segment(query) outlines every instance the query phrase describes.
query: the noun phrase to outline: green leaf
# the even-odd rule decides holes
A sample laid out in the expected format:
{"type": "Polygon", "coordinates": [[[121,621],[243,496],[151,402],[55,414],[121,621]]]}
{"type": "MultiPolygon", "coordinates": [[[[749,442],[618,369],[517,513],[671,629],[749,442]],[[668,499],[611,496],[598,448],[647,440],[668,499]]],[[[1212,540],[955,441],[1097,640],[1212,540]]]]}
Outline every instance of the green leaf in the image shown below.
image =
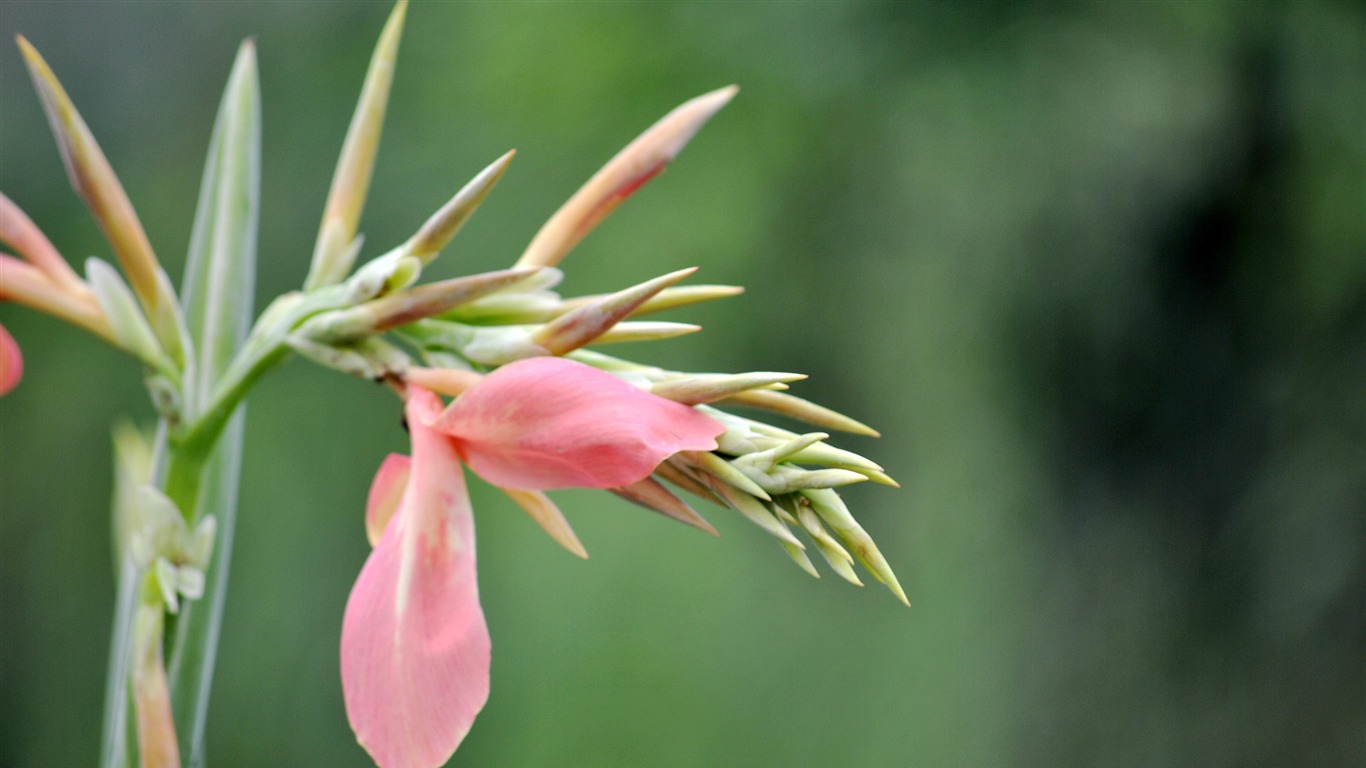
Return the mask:
{"type": "MultiPolygon", "coordinates": [[[[188,424],[197,421],[211,402],[211,395],[243,344],[251,319],[256,256],[260,166],[260,98],[254,44],[247,40],[240,49],[221,102],[211,141],[192,235],[183,290],[195,355],[187,375],[185,413],[188,424]]],[[[213,515],[217,520],[216,543],[206,574],[203,598],[186,603],[176,620],[170,645],[169,675],[173,709],[184,766],[202,765],[206,715],[227,584],[236,508],[245,408],[239,405],[218,441],[202,465],[192,503],[181,508],[194,521],[213,515]]],[[[173,446],[172,450],[202,451],[208,446],[192,445],[173,446]]],[[[189,466],[199,465],[193,456],[184,458],[189,466]]]]}
{"type": "Polygon", "coordinates": [[[260,100],[254,45],[249,40],[242,45],[229,79],[212,135],[191,238],[182,293],[195,352],[186,386],[185,419],[193,421],[202,413],[210,393],[239,349],[248,329],[252,314],[259,197],[260,155],[260,100]]]}
{"type": "Polygon", "coordinates": [[[227,589],[234,530],[245,416],[245,405],[238,407],[205,467],[199,499],[197,518],[213,513],[218,521],[214,549],[206,572],[202,598],[183,604],[175,625],[168,666],[173,711],[184,767],[191,768],[204,765],[204,740],[210,691],[227,589]]]}

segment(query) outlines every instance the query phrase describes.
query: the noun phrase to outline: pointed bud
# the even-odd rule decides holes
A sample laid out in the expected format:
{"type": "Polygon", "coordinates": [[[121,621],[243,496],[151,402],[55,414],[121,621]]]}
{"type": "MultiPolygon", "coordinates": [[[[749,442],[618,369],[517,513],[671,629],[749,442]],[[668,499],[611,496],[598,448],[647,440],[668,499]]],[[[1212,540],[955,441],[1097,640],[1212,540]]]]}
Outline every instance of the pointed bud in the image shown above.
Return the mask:
{"type": "Polygon", "coordinates": [[[339,282],[350,272],[354,256],[348,257],[348,247],[355,238],[368,189],[380,138],[407,6],[406,0],[400,0],[390,14],[372,56],[361,93],[346,136],[332,181],[305,288],[312,289],[339,282]]]}
{"type": "Polygon", "coordinates": [[[457,307],[444,315],[444,319],[477,324],[526,324],[547,322],[563,314],[561,298],[555,293],[550,291],[521,289],[516,291],[498,292],[457,307]]]}
{"type": "Polygon", "coordinates": [[[854,556],[879,580],[883,582],[905,605],[910,606],[905,594],[891,569],[871,538],[851,515],[838,494],[831,490],[806,490],[800,492],[809,502],[821,519],[852,552],[854,556]]]}
{"type": "Polygon", "coordinates": [[[408,369],[404,377],[406,381],[442,395],[456,397],[483,379],[483,375],[470,371],[447,367],[443,368],[432,368],[413,366],[408,369]]]}
{"type": "Polygon", "coordinates": [[[91,257],[86,261],[86,270],[91,289],[105,317],[109,322],[117,345],[164,375],[175,376],[174,367],[167,358],[132,293],[113,267],[97,258],[91,257]]]}
{"type": "MultiPolygon", "coordinates": [[[[699,469],[704,475],[708,475],[749,495],[768,501],[772,498],[759,484],[741,471],[714,453],[699,451],[692,451],[681,455],[683,459],[699,469]]],[[[716,490],[712,483],[707,483],[712,490],[716,490]]],[[[706,476],[702,480],[706,483],[706,476]]]]}
{"type": "Polygon", "coordinates": [[[778,519],[787,525],[795,527],[799,525],[797,519],[783,504],[779,503],[780,499],[789,498],[787,495],[783,497],[777,497],[770,505],[770,509],[778,519]]]}
{"type": "Polygon", "coordinates": [[[889,486],[895,488],[901,488],[900,484],[894,479],[885,473],[879,470],[858,470],[870,480],[876,483],[889,486]]]}
{"type": "Polygon", "coordinates": [[[114,332],[93,294],[86,290],[79,295],[68,292],[54,282],[35,266],[6,254],[0,254],[0,300],[14,301],[86,329],[114,345],[118,345],[114,332]]]}
{"type": "Polygon", "coordinates": [[[160,606],[143,604],[136,609],[133,622],[131,681],[131,693],[136,722],[137,748],[142,768],[180,768],[180,755],[162,649],[164,626],[163,610],[160,606]]]}
{"type": "Polygon", "coordinates": [[[856,434],[875,437],[881,436],[877,431],[858,421],[820,405],[784,393],[759,390],[753,390],[740,393],[724,401],[725,403],[750,406],[776,412],[818,427],[856,434]]]}
{"type": "Polygon", "coordinates": [[[677,286],[666,289],[642,304],[636,311],[636,315],[648,314],[736,296],[744,293],[744,288],[739,286],[717,285],[697,285],[693,286],[677,286]]]}
{"type": "Polygon", "coordinates": [[[768,506],[751,495],[740,491],[734,487],[707,475],[704,479],[714,491],[726,501],[727,505],[776,538],[781,542],[785,542],[800,549],[805,549],[803,545],[774,514],[768,506]]]}
{"type": "Polygon", "coordinates": [[[829,437],[827,433],[816,432],[802,435],[767,450],[744,454],[733,461],[738,466],[742,465],[752,467],[762,472],[767,472],[773,469],[779,462],[787,459],[793,455],[829,437]]]}
{"type": "Polygon", "coordinates": [[[583,559],[588,559],[588,554],[560,510],[544,492],[499,488],[514,501],[559,544],[571,553],[583,559]]]}
{"type": "Polygon", "coordinates": [[[812,563],[805,550],[786,541],[778,542],[797,566],[814,578],[820,579],[820,575],[812,563]]]}
{"type": "Polygon", "coordinates": [[[655,470],[654,475],[704,500],[720,506],[726,506],[723,500],[713,493],[701,482],[686,471],[675,464],[672,459],[659,465],[655,470]]]}
{"type": "Polygon", "coordinates": [[[19,255],[37,268],[58,287],[74,295],[88,294],[89,289],[42,232],[17,205],[4,194],[0,192],[0,242],[8,243],[19,255]]]}
{"type": "Polygon", "coordinates": [[[740,470],[771,494],[782,494],[804,489],[832,488],[867,481],[867,477],[861,474],[842,469],[830,469],[808,470],[788,464],[780,464],[767,472],[762,472],[748,465],[736,463],[732,465],[740,470]]]}
{"type": "Polygon", "coordinates": [[[652,386],[650,391],[659,396],[689,405],[708,403],[723,399],[750,389],[766,388],[808,378],[801,374],[770,372],[752,372],[740,374],[696,374],[663,381],[652,386]]]}
{"type": "Polygon", "coordinates": [[[850,470],[864,474],[875,480],[873,474],[882,472],[883,467],[858,454],[823,443],[817,443],[789,454],[788,460],[797,463],[818,465],[850,470]]]}
{"type": "Polygon", "coordinates": [[[734,456],[742,456],[767,450],[783,443],[785,439],[771,436],[755,430],[741,420],[706,406],[696,406],[701,410],[726,425],[728,430],[718,439],[720,452],[734,456]]]}
{"type": "Polygon", "coordinates": [[[176,321],[176,299],[126,193],[91,133],[53,72],[33,46],[20,35],[17,40],[54,134],[71,182],[86,203],[111,244],[162,345],[178,363],[183,361],[182,332],[176,321]]]}
{"type": "Polygon", "coordinates": [[[618,323],[592,341],[599,344],[639,342],[662,340],[695,333],[701,330],[701,326],[693,324],[666,322],[629,321],[618,323]]]}
{"type": "MultiPolygon", "coordinates": [[[[739,295],[744,292],[743,287],[719,285],[696,285],[692,286],[676,286],[665,289],[636,308],[632,316],[643,315],[739,295]]],[[[603,295],[590,295],[566,300],[562,302],[561,309],[567,312],[601,299],[603,295]]]]}
{"type": "Polygon", "coordinates": [[[433,260],[458,232],[500,179],[515,154],[513,149],[488,166],[469,182],[445,205],[428,219],[421,228],[403,247],[406,253],[418,257],[425,264],[433,260]]]}
{"type": "Polygon", "coordinates": [[[783,499],[793,500],[799,522],[831,569],[847,581],[857,586],[863,586],[852,567],[854,559],[825,529],[807,501],[799,496],[787,496],[783,499]]]}
{"type": "Polygon", "coordinates": [[[695,98],[676,108],[652,126],[616,155],[563,205],[538,232],[519,261],[518,266],[555,266],[584,237],[596,227],[612,210],[641,186],[660,172],[683,148],[707,120],[732,99],[738,89],[733,85],[695,98]]]}
{"type": "Polygon", "coordinates": [[[629,485],[610,489],[616,495],[635,504],[719,537],[719,532],[700,515],[682,500],[653,478],[648,478],[629,485]]]}
{"type": "Polygon", "coordinates": [[[513,324],[546,322],[564,313],[563,302],[558,294],[551,290],[563,280],[563,273],[555,267],[542,267],[524,281],[504,290],[498,291],[457,308],[446,315],[446,319],[477,324],[513,324]]]}
{"type": "Polygon", "coordinates": [[[425,318],[440,314],[458,305],[516,283],[532,274],[534,270],[514,270],[487,273],[431,283],[406,290],[395,291],[361,305],[313,316],[300,327],[299,332],[314,340],[326,343],[347,343],[425,318]]]}
{"type": "Polygon", "coordinates": [[[696,272],[696,267],[673,272],[612,294],[561,316],[534,333],[531,339],[537,344],[549,350],[556,355],[562,355],[592,342],[630,314],[647,299],[696,272]]]}

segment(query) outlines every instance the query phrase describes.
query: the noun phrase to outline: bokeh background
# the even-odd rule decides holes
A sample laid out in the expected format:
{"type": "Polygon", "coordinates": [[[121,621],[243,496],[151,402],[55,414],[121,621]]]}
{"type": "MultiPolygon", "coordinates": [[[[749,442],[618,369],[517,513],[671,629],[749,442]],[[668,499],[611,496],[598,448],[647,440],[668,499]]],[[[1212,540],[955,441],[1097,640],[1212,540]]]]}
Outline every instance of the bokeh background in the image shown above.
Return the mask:
{"type": "MultiPolygon", "coordinates": [[[[568,293],[603,291],[696,263],[704,281],[747,285],[746,296],[674,314],[708,327],[701,335],[630,350],[637,358],[690,370],[802,370],[812,376],[795,391],[875,424],[886,437],[835,441],[883,462],[904,488],[854,487],[846,495],[897,571],[915,607],[907,611],[882,589],[804,577],[762,533],[734,515],[704,510],[724,534],[718,541],[595,492],[557,494],[593,558],[569,557],[497,493],[476,486],[483,596],[495,643],[492,698],[452,766],[1347,766],[1366,760],[1366,16],[1359,2],[1284,3],[415,3],[411,9],[364,229],[370,256],[400,241],[472,174],[513,146],[520,153],[502,184],[429,274],[439,277],[509,265],[545,217],[612,153],[679,101],[735,81],[743,90],[671,167],[587,240],[566,261],[568,293]]],[[[265,136],[258,305],[302,281],[335,157],[387,2],[14,2],[0,1],[0,179],[71,260],[110,253],[68,184],[11,37],[21,31],[47,56],[118,170],[165,264],[178,281],[213,113],[238,40],[255,35],[262,70],[265,136]]],[[[208,739],[213,766],[367,766],[342,711],[337,655],[343,602],[367,552],[361,524],[364,494],[381,457],[406,445],[388,392],[296,361],[270,375],[251,397],[238,537],[208,739]]],[[[13,767],[88,765],[95,759],[113,589],[109,549],[110,422],[151,419],[136,367],[89,336],[9,304],[0,315],[26,351],[27,379],[0,403],[0,764],[13,767]]]]}

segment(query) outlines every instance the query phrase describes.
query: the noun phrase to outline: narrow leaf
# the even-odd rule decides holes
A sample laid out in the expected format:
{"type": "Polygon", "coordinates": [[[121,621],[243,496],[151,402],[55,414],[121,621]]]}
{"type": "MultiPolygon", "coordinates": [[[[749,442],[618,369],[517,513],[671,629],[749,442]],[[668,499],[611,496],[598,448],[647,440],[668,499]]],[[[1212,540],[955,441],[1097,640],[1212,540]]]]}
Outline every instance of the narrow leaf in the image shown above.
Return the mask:
{"type": "MultiPolygon", "coordinates": [[[[252,312],[260,173],[260,99],[254,45],[249,41],[240,48],[223,97],[211,142],[189,251],[185,288],[191,328],[199,347],[192,373],[194,380],[186,390],[190,417],[198,416],[244,340],[252,312]]],[[[184,764],[191,768],[203,766],[207,711],[226,594],[235,524],[246,405],[239,404],[203,467],[195,509],[191,520],[201,520],[212,515],[216,521],[213,551],[207,566],[202,597],[183,606],[175,627],[168,668],[174,714],[184,764]]]]}
{"type": "Polygon", "coordinates": [[[195,361],[186,388],[185,417],[195,419],[244,340],[252,315],[260,180],[260,97],[254,44],[250,40],[241,45],[222,99],[210,142],[188,253],[183,289],[188,328],[195,345],[195,361]]]}
{"type": "Polygon", "coordinates": [[[217,521],[214,548],[205,576],[203,597],[183,606],[177,621],[168,667],[174,713],[184,765],[188,768],[203,768],[208,705],[227,589],[235,524],[245,413],[245,405],[238,407],[205,467],[199,497],[197,518],[212,514],[217,521]]]}

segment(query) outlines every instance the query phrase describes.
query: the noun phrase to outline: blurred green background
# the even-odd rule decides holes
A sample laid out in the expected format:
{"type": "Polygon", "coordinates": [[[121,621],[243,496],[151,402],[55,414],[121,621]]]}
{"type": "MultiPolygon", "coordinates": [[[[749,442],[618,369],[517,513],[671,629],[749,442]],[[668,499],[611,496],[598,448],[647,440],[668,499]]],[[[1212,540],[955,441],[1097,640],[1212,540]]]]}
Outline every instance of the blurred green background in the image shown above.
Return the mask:
{"type": "MultiPolygon", "coordinates": [[[[520,153],[502,184],[429,274],[436,278],[509,265],[547,215],[620,146],[681,100],[735,81],[743,90],[678,160],[570,255],[566,292],[599,292],[696,263],[702,281],[747,285],[746,296],[673,314],[708,327],[704,334],[629,350],[639,360],[695,370],[801,370],[812,376],[795,391],[879,426],[885,438],[835,440],[882,462],[904,488],[856,487],[846,495],[899,574],[915,608],[906,610],[882,589],[804,577],[764,535],[735,515],[703,510],[724,534],[716,540],[595,492],[557,494],[593,557],[584,563],[560,550],[503,497],[476,483],[483,597],[495,645],[492,698],[452,766],[1136,766],[1359,765],[1366,761],[1366,20],[1361,3],[415,3],[410,10],[377,174],[363,223],[369,256],[398,243],[470,176],[510,147],[520,153]]],[[[21,31],[48,57],[120,174],[168,270],[178,282],[213,112],[239,39],[255,35],[262,72],[265,134],[258,305],[302,281],[333,165],[387,2],[14,2],[0,4],[0,183],[73,261],[110,252],[69,186],[11,37],[21,31]]],[[[343,603],[368,550],[361,528],[364,493],[382,456],[407,445],[389,392],[297,361],[267,377],[250,400],[238,538],[208,739],[213,766],[367,766],[343,713],[336,656],[343,603]]],[[[109,550],[110,422],[123,415],[151,420],[136,367],[89,336],[7,304],[0,318],[24,346],[27,378],[0,403],[0,764],[13,767],[87,765],[95,760],[113,590],[109,550]]]]}

